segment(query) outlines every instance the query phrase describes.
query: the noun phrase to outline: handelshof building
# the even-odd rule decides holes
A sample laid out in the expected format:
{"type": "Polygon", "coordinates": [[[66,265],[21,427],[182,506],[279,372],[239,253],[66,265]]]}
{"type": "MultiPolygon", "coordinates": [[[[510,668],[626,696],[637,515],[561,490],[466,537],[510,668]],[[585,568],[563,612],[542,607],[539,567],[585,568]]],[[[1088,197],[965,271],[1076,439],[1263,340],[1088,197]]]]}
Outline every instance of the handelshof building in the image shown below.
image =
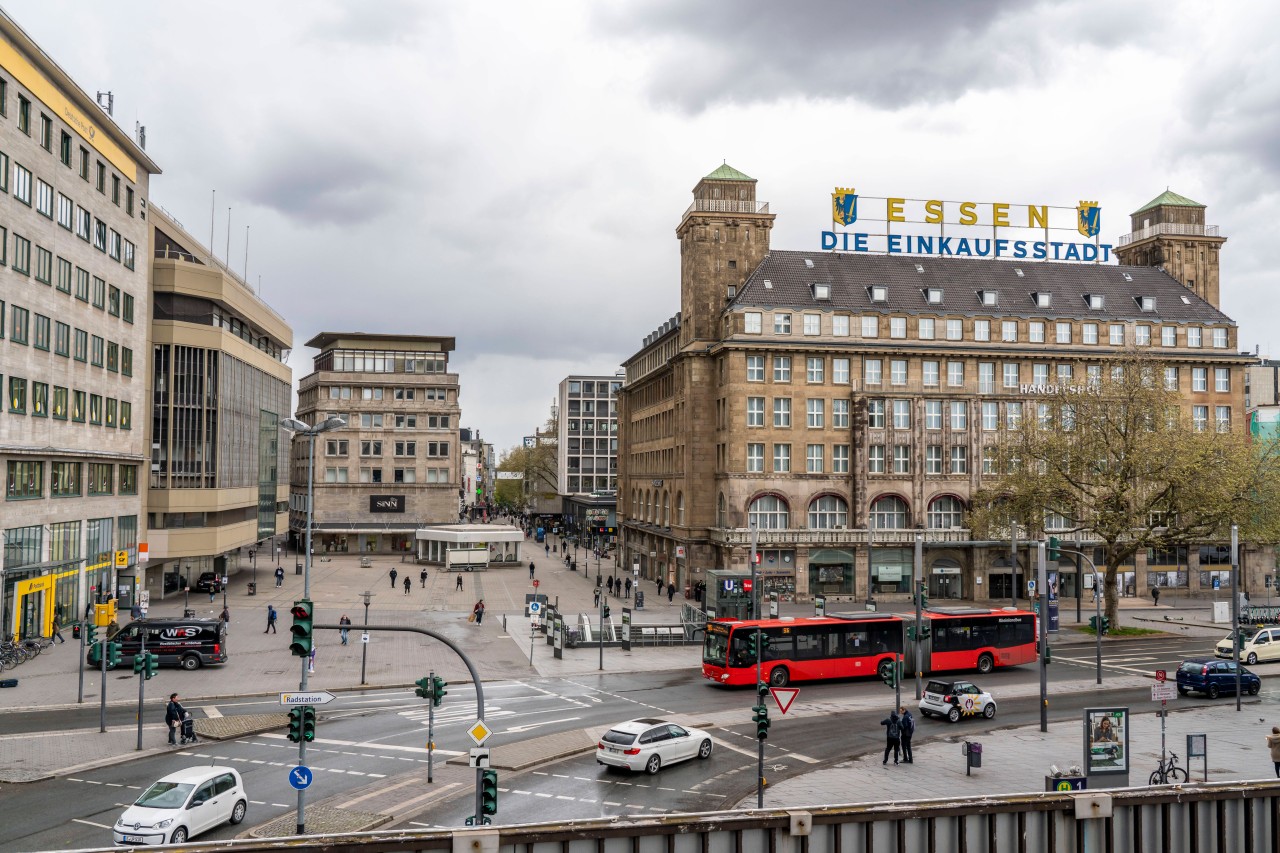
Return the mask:
{"type": "Polygon", "coordinates": [[[283,533],[287,527],[288,477],[287,435],[282,437],[279,422],[290,413],[292,372],[285,362],[292,346],[292,331],[286,321],[257,296],[246,282],[218,260],[174,219],[155,206],[150,211],[153,243],[152,269],[150,467],[146,497],[150,559],[139,579],[155,598],[193,584],[203,571],[225,576],[239,549],[283,533]]]}
{"type": "MultiPolygon", "coordinates": [[[[1224,239],[1204,223],[1204,206],[1168,192],[1139,210],[1115,250],[1121,266],[985,259],[771,250],[773,215],[756,197],[756,181],[725,165],[701,180],[676,233],[681,245],[681,311],[625,363],[626,383],[620,397],[619,503],[626,565],[639,563],[643,577],[668,579],[683,587],[705,579],[708,569],[748,569],[751,525],[758,529],[763,589],[777,594],[861,597],[908,594],[917,529],[926,541],[926,575],[932,596],[998,600],[1023,587],[1026,554],[1012,567],[1007,546],[973,542],[963,525],[969,501],[991,471],[991,448],[1002,431],[1039,414],[1037,398],[1057,385],[1087,382],[1106,358],[1128,347],[1150,348],[1169,365],[1164,381],[1179,390],[1199,428],[1244,428],[1244,368],[1254,359],[1237,351],[1236,324],[1218,309],[1218,252],[1224,239]]],[[[1195,590],[1222,566],[1223,548],[1210,545],[1139,555],[1124,574],[1128,586],[1177,585],[1195,590]]],[[[1069,576],[1061,593],[1075,594],[1069,576]]]]}
{"type": "Polygon", "coordinates": [[[623,373],[609,376],[569,376],[559,384],[557,454],[558,488],[562,500],[561,516],[571,533],[612,540],[617,534],[616,507],[618,431],[617,426],[617,395],[623,383],[623,373]]]}
{"type": "Polygon", "coordinates": [[[0,466],[5,472],[5,500],[0,512],[4,551],[0,555],[0,635],[48,634],[56,615],[66,620],[79,616],[91,596],[119,594],[122,605],[131,605],[143,507],[141,482],[146,466],[147,324],[150,313],[147,272],[149,178],[160,169],[12,19],[0,12],[0,330],[0,380],[6,399],[0,410],[0,466]]]}
{"type": "MultiPolygon", "coordinates": [[[[327,552],[405,552],[412,551],[415,531],[423,525],[457,522],[461,474],[458,434],[460,412],[458,375],[449,371],[449,355],[456,346],[452,337],[386,334],[322,332],[305,344],[320,351],[314,358],[314,371],[299,382],[297,418],[312,425],[334,415],[346,421],[346,428],[324,433],[315,439],[313,547],[317,555],[327,552]]],[[[303,438],[292,441],[290,533],[295,543],[301,543],[305,531],[309,441],[303,438]]]]}

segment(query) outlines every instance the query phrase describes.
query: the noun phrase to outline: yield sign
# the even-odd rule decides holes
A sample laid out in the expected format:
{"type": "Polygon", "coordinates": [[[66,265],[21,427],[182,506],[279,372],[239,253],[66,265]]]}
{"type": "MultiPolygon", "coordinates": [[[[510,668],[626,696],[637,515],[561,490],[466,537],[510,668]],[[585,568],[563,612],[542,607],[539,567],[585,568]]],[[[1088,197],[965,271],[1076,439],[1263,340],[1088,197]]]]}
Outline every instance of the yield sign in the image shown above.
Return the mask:
{"type": "Polygon", "coordinates": [[[775,700],[781,713],[785,715],[800,692],[798,688],[770,688],[770,692],[775,700]]]}

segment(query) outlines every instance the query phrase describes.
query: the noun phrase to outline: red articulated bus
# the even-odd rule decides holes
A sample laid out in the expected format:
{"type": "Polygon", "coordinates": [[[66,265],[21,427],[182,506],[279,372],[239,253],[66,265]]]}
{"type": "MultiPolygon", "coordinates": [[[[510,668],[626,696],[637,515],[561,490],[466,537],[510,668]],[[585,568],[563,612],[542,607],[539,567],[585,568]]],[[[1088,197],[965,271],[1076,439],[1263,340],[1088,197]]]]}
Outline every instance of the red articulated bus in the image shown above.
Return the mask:
{"type": "MultiPolygon", "coordinates": [[[[908,639],[908,627],[914,626],[914,616],[866,612],[816,617],[790,617],[762,620],[712,620],[706,626],[702,670],[704,678],[723,685],[749,685],[757,682],[757,659],[751,652],[757,627],[765,642],[759,666],[761,680],[773,686],[784,686],[792,681],[888,675],[897,655],[904,655],[908,671],[914,670],[915,643],[908,639]]],[[[935,608],[925,612],[923,623],[928,633],[920,645],[926,672],[974,670],[988,674],[994,668],[1036,661],[1036,614],[1012,609],[964,608],[949,609],[935,608]]]]}

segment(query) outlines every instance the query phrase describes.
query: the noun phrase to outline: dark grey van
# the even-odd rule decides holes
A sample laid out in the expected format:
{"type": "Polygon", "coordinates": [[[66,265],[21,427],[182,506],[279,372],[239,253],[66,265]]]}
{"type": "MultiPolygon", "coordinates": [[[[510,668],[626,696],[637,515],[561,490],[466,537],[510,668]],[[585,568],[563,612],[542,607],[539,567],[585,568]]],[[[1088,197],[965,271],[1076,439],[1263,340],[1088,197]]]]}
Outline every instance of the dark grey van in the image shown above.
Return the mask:
{"type": "MultiPolygon", "coordinates": [[[[121,667],[132,668],[134,658],[142,649],[142,636],[146,633],[145,651],[159,654],[159,666],[196,670],[204,665],[222,664],[227,660],[226,624],[222,620],[158,618],[134,621],[124,626],[111,640],[121,644],[121,667]]],[[[88,661],[90,668],[96,668],[94,659],[88,661]]]]}

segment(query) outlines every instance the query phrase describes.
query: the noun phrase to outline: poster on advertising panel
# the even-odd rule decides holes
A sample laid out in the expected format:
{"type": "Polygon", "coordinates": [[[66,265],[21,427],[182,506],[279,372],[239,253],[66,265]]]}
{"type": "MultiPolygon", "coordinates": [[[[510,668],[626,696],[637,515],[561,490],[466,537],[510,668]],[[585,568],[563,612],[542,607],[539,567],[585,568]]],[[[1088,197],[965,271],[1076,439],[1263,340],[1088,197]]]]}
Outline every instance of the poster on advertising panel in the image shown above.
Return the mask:
{"type": "Polygon", "coordinates": [[[1086,774],[1091,776],[1124,774],[1127,778],[1129,771],[1129,749],[1128,708],[1093,708],[1084,710],[1084,757],[1086,774]]]}

